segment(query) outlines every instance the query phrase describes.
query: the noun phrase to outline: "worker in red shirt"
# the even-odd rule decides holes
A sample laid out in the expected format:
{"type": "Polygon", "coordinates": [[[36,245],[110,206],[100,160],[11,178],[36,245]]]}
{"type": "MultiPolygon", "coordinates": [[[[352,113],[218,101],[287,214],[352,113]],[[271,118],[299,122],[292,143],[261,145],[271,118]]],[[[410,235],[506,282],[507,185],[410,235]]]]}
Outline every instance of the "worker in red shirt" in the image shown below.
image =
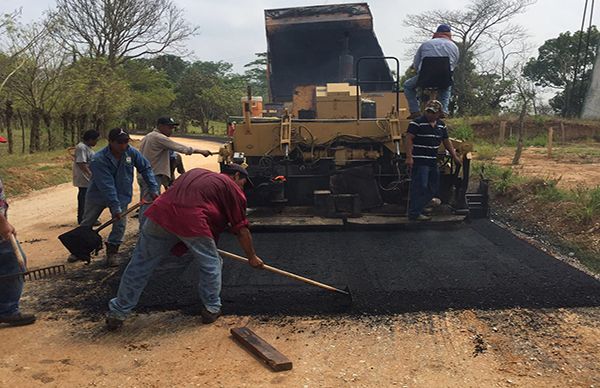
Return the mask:
{"type": "Polygon", "coordinates": [[[179,248],[188,249],[200,267],[198,283],[199,296],[203,306],[200,312],[203,323],[213,323],[221,314],[221,302],[220,298],[222,270],[222,262],[217,250],[216,244],[220,234],[228,228],[230,232],[236,235],[252,267],[259,268],[263,266],[263,261],[256,255],[246,216],[246,198],[243,190],[245,186],[252,184],[245,169],[236,163],[224,166],[222,174],[199,168],[190,170],[179,177],[171,188],[154,201],[145,213],[147,220],[143,226],[131,260],[122,276],[116,298],[110,300],[106,324],[109,331],[118,329],[137,304],[140,296],[153,272],[162,259],[171,256],[179,248]]]}

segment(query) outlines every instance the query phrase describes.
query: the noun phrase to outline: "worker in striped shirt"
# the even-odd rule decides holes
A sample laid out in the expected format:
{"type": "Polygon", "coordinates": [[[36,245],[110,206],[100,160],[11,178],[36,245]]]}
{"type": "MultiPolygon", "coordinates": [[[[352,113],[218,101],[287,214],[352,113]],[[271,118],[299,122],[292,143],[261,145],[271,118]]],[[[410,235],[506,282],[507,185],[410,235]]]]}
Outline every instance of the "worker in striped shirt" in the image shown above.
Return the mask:
{"type": "Polygon", "coordinates": [[[457,164],[462,163],[449,139],[445,123],[440,118],[442,111],[442,104],[436,100],[431,100],[426,105],[424,115],[410,122],[407,132],[406,153],[406,165],[411,177],[408,216],[410,220],[423,221],[429,221],[431,217],[423,213],[426,206],[438,206],[442,203],[436,196],[438,192],[439,180],[439,172],[437,162],[437,153],[442,142],[457,164]]]}

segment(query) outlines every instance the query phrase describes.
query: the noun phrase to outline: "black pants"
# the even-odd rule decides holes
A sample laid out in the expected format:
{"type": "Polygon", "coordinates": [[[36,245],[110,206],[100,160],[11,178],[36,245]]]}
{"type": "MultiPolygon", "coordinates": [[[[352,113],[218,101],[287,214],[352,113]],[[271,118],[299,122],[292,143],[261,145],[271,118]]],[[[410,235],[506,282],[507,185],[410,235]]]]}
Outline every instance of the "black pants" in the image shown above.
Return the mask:
{"type": "Polygon", "coordinates": [[[86,187],[78,187],[78,194],[77,199],[78,203],[77,214],[77,223],[80,224],[82,223],[85,207],[85,200],[87,189],[86,187]]]}

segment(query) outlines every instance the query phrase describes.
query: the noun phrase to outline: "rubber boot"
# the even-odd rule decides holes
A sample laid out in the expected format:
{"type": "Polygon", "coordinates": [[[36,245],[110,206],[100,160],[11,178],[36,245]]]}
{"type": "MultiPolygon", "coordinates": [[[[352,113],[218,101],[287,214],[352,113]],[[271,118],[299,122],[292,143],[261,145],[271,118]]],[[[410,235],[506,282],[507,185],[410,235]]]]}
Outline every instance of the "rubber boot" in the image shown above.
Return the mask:
{"type": "Polygon", "coordinates": [[[106,262],[108,267],[115,267],[119,265],[117,256],[119,248],[119,245],[113,244],[107,242],[105,243],[106,249],[106,262]]]}

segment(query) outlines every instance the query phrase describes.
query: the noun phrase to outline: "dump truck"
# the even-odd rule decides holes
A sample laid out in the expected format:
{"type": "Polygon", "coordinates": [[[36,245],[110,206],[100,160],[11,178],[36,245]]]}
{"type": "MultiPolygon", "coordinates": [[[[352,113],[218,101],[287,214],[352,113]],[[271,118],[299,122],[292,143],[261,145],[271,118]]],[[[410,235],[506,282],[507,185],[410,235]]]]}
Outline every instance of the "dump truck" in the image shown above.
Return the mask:
{"type": "MultiPolygon", "coordinates": [[[[267,70],[270,101],[265,102],[249,93],[243,100],[243,117],[233,118],[238,123],[230,141],[220,149],[220,163],[238,163],[246,165],[255,187],[247,193],[250,220],[255,227],[382,225],[405,224],[410,180],[405,163],[405,134],[409,123],[407,103],[398,80],[400,66],[397,58],[385,56],[374,32],[372,15],[367,3],[355,3],[264,10],[268,48],[267,70]]],[[[438,162],[441,173],[439,196],[445,209],[433,217],[434,221],[462,221],[468,213],[466,193],[468,187],[471,144],[451,140],[463,161],[462,166],[456,165],[443,147],[439,149],[438,162]]]]}

